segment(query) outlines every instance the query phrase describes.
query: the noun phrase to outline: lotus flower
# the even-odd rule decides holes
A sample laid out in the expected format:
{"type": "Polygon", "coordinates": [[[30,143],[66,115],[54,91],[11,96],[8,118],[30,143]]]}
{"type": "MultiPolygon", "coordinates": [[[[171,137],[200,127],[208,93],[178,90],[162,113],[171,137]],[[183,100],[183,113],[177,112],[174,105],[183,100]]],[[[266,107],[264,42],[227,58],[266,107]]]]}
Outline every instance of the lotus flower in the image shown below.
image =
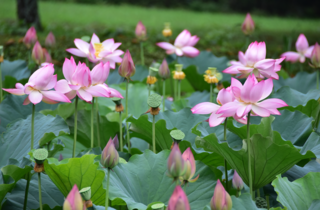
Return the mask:
{"type": "Polygon", "coordinates": [[[192,178],[194,175],[196,171],[196,165],[194,157],[190,148],[187,148],[182,155],[182,157],[185,163],[187,168],[185,173],[182,178],[185,182],[192,182],[190,183],[197,181],[197,180],[199,177],[199,175],[193,179],[192,178]]]}
{"type": "Polygon", "coordinates": [[[109,168],[111,169],[115,167],[118,164],[119,160],[119,155],[115,147],[113,140],[110,138],[105,148],[103,149],[100,162],[105,168],[109,168]]]}
{"type": "Polygon", "coordinates": [[[267,117],[271,114],[276,115],[281,115],[277,108],[288,106],[285,102],[279,99],[274,98],[263,100],[271,94],[273,87],[273,83],[272,78],[258,82],[254,75],[250,75],[246,81],[243,86],[237,79],[231,78],[231,89],[236,100],[222,105],[216,113],[221,115],[221,117],[226,117],[235,116],[241,118],[247,115],[251,110],[254,115],[257,115],[263,117],[267,117]]]}
{"type": "Polygon", "coordinates": [[[118,71],[120,76],[128,79],[134,75],[135,73],[135,66],[130,53],[129,50],[127,50],[122,61],[121,65],[119,66],[118,71]]]}
{"type": "Polygon", "coordinates": [[[211,210],[231,210],[232,208],[232,201],[230,195],[225,190],[223,186],[220,181],[221,180],[218,180],[214,192],[213,196],[210,202],[210,204],[211,210]]]}
{"type": "Polygon", "coordinates": [[[276,59],[266,59],[266,47],[265,42],[252,42],[249,46],[245,53],[239,51],[238,56],[240,61],[231,61],[232,66],[229,67],[223,71],[223,73],[232,74],[240,74],[239,78],[246,78],[248,75],[253,74],[258,78],[262,79],[267,78],[280,79],[276,72],[280,71],[281,67],[280,63],[284,60],[284,58],[276,59]]]}
{"type": "Polygon", "coordinates": [[[239,191],[243,189],[244,185],[243,181],[236,171],[235,169],[234,172],[234,173],[232,181],[233,187],[239,191]]]}
{"type": "Polygon", "coordinates": [[[300,63],[304,63],[306,57],[309,58],[311,57],[312,49],[313,51],[314,46],[310,46],[309,48],[309,44],[307,40],[307,39],[304,34],[300,34],[296,42],[296,48],[297,52],[289,51],[282,54],[281,57],[285,57],[285,59],[286,61],[295,62],[299,61],[300,63]]]}
{"type": "Polygon", "coordinates": [[[2,89],[8,92],[15,95],[23,95],[27,94],[29,96],[24,100],[23,105],[26,105],[30,103],[37,104],[42,101],[49,104],[55,104],[59,102],[66,102],[70,103],[71,101],[63,94],[59,92],[51,90],[56,85],[57,81],[57,75],[53,75],[54,71],[53,64],[50,64],[37,70],[30,76],[28,83],[24,86],[20,83],[16,83],[16,89],[2,89]]]}
{"type": "Polygon", "coordinates": [[[135,32],[136,37],[140,40],[145,40],[146,36],[146,28],[141,21],[139,21],[136,27],[135,32]]]}
{"type": "Polygon", "coordinates": [[[37,39],[37,36],[35,28],[33,26],[29,28],[23,40],[24,44],[29,48],[35,43],[36,43],[37,39]]]}
{"type": "Polygon", "coordinates": [[[32,57],[36,64],[41,65],[41,63],[45,62],[46,60],[46,59],[43,49],[38,41],[37,41],[34,46],[32,50],[32,57]]]}
{"type": "Polygon", "coordinates": [[[172,44],[167,42],[163,42],[157,43],[158,46],[164,49],[165,49],[167,54],[174,54],[174,53],[178,56],[184,56],[182,55],[189,57],[195,57],[199,55],[200,51],[194,47],[193,47],[199,40],[200,39],[196,36],[191,36],[191,33],[187,30],[183,30],[177,37],[173,46],[172,44]]]}
{"type": "Polygon", "coordinates": [[[116,149],[120,148],[119,147],[119,142],[118,137],[116,134],[115,136],[112,140],[116,149]]]}
{"type": "Polygon", "coordinates": [[[167,164],[169,176],[175,179],[177,179],[185,174],[187,169],[187,166],[183,158],[182,157],[181,152],[177,143],[175,143],[168,158],[168,160],[167,164]]]}
{"type": "Polygon", "coordinates": [[[51,31],[47,36],[45,40],[45,45],[48,47],[54,47],[54,46],[56,43],[55,37],[51,31]]]}
{"type": "Polygon", "coordinates": [[[177,185],[175,188],[173,193],[170,198],[168,203],[167,210],[190,210],[190,206],[188,200],[188,199],[185,193],[182,189],[180,185],[177,185]]]}
{"type": "Polygon", "coordinates": [[[166,59],[164,59],[159,68],[159,74],[161,78],[165,80],[166,79],[170,78],[170,70],[167,63],[166,59]]]}
{"type": "Polygon", "coordinates": [[[311,62],[313,67],[316,68],[320,68],[320,47],[318,43],[316,43],[312,52],[311,57],[311,62]]]}
{"type": "Polygon", "coordinates": [[[241,28],[244,34],[248,35],[252,33],[254,31],[255,25],[253,19],[251,17],[250,13],[247,13],[246,17],[243,23],[241,28]]]}
{"type": "MultiPolygon", "coordinates": [[[[219,125],[220,124],[225,121],[226,117],[223,117],[222,114],[217,114],[217,112],[221,106],[218,105],[214,103],[208,102],[204,102],[198,104],[191,109],[192,113],[195,114],[211,114],[209,118],[209,123],[210,127],[214,127],[219,125]]],[[[226,89],[221,89],[218,94],[217,99],[217,103],[221,105],[224,105],[229,103],[235,101],[235,98],[232,92],[231,86],[226,89]]],[[[241,123],[245,124],[248,122],[247,121],[246,117],[240,118],[235,115],[234,114],[234,119],[241,123]]]]}
{"type": "Polygon", "coordinates": [[[77,48],[70,48],[66,50],[68,52],[76,56],[81,57],[87,57],[90,61],[94,63],[101,62],[105,63],[108,62],[110,63],[110,66],[113,70],[115,67],[115,63],[121,62],[122,60],[120,56],[121,55],[123,54],[123,51],[116,49],[122,44],[120,43],[116,43],[115,44],[114,39],[108,39],[100,43],[100,40],[96,34],[93,34],[90,44],[80,39],[75,39],[74,42],[77,48]]]}
{"type": "Polygon", "coordinates": [[[72,189],[69,193],[63,205],[63,210],[85,210],[86,208],[82,200],[82,198],[79,192],[77,185],[74,185],[72,189]]]}

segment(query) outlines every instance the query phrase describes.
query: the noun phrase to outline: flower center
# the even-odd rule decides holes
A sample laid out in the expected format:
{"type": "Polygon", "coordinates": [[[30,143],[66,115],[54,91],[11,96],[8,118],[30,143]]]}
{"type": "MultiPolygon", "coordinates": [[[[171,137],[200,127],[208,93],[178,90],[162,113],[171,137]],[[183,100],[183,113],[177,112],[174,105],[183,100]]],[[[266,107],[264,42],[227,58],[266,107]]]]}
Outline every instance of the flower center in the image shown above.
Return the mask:
{"type": "Polygon", "coordinates": [[[101,53],[103,51],[103,47],[102,43],[94,43],[94,45],[95,53],[94,53],[96,57],[99,57],[100,51],[101,53]]]}

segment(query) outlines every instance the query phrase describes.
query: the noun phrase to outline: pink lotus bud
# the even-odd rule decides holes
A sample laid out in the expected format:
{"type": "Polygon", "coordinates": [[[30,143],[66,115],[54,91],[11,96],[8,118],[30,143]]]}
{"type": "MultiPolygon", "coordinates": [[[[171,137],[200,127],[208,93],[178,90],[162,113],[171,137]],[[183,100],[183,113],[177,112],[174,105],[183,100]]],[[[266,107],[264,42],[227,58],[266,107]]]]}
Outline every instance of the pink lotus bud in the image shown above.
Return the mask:
{"type": "Polygon", "coordinates": [[[182,157],[181,152],[177,143],[175,143],[173,147],[169,156],[167,164],[169,176],[175,179],[177,179],[185,174],[187,168],[185,163],[182,157]]]}
{"type": "Polygon", "coordinates": [[[235,169],[234,172],[234,173],[232,181],[233,187],[239,191],[243,189],[244,186],[243,181],[236,171],[235,169]]]}
{"type": "Polygon", "coordinates": [[[242,30],[244,34],[249,35],[254,31],[255,25],[253,19],[251,17],[250,13],[247,13],[246,17],[242,25],[242,30]]]}
{"type": "Polygon", "coordinates": [[[164,59],[159,68],[159,74],[162,79],[166,79],[170,78],[170,70],[167,63],[166,59],[164,59]]]}
{"type": "Polygon", "coordinates": [[[125,54],[121,64],[118,69],[119,75],[128,79],[134,75],[135,73],[135,66],[134,64],[130,53],[128,49],[125,54]]]}
{"type": "Polygon", "coordinates": [[[316,68],[320,68],[320,46],[317,42],[314,46],[313,50],[311,54],[311,58],[312,66],[316,68]]]}
{"type": "Polygon", "coordinates": [[[210,202],[211,210],[231,210],[232,208],[232,201],[230,196],[225,190],[223,186],[220,181],[221,180],[218,180],[214,192],[214,194],[210,202]]]}
{"type": "Polygon", "coordinates": [[[48,49],[42,48],[44,55],[46,64],[47,63],[52,63],[52,59],[51,56],[47,50],[48,49]]]}
{"type": "Polygon", "coordinates": [[[136,37],[140,40],[145,40],[146,36],[146,28],[141,21],[139,21],[136,27],[135,31],[136,37]]]}
{"type": "Polygon", "coordinates": [[[118,164],[119,160],[119,155],[115,147],[113,140],[110,138],[105,148],[103,149],[100,162],[105,168],[109,168],[111,169],[115,167],[118,164]]]}
{"type": "Polygon", "coordinates": [[[53,47],[56,43],[55,37],[51,31],[47,36],[45,40],[45,45],[48,47],[53,47]]]}
{"type": "Polygon", "coordinates": [[[61,153],[59,156],[59,160],[58,158],[59,161],[63,160],[63,155],[61,153]]]}
{"type": "Polygon", "coordinates": [[[63,210],[85,210],[85,207],[78,189],[77,185],[74,185],[72,189],[69,193],[63,205],[63,210]]]}
{"type": "Polygon", "coordinates": [[[186,165],[186,172],[182,177],[185,182],[194,182],[199,178],[199,174],[196,178],[192,179],[196,171],[196,165],[194,157],[190,148],[187,148],[182,155],[182,157],[186,165]]]}
{"type": "Polygon", "coordinates": [[[29,48],[37,41],[37,36],[35,28],[32,26],[33,27],[29,28],[23,40],[24,44],[29,48]]]}
{"type": "Polygon", "coordinates": [[[113,142],[115,146],[116,149],[120,148],[119,147],[119,142],[118,137],[116,134],[114,138],[113,137],[113,142]]]}
{"type": "Polygon", "coordinates": [[[32,52],[32,57],[35,62],[35,63],[39,65],[45,61],[45,56],[42,48],[39,42],[37,41],[34,46],[32,52]]]}
{"type": "Polygon", "coordinates": [[[179,185],[177,186],[176,186],[174,191],[170,198],[168,203],[167,210],[190,210],[190,206],[188,200],[188,199],[185,193],[182,189],[180,185],[179,185]]]}

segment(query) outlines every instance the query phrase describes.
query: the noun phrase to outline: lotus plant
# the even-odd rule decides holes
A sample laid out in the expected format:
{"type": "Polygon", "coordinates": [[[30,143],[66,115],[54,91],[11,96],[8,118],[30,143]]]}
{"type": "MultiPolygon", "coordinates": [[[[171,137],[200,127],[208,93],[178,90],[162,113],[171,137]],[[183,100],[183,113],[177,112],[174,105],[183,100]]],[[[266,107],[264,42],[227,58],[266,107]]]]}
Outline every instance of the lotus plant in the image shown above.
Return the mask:
{"type": "Polygon", "coordinates": [[[146,28],[142,22],[140,20],[137,25],[135,30],[135,34],[137,38],[140,42],[140,50],[141,60],[141,64],[144,65],[144,56],[143,45],[143,41],[147,40],[146,39],[146,28]]]}
{"type": "Polygon", "coordinates": [[[194,182],[199,178],[199,173],[194,179],[193,177],[196,171],[196,165],[194,157],[190,148],[189,146],[184,152],[182,155],[182,157],[186,165],[186,173],[182,176],[182,180],[184,184],[187,184],[189,182],[193,183],[194,182]]]}
{"type": "Polygon", "coordinates": [[[168,203],[167,210],[189,210],[191,209],[189,203],[188,199],[185,193],[182,189],[180,185],[177,185],[175,188],[173,193],[170,198],[168,203]]]}
{"type": "Polygon", "coordinates": [[[165,111],[165,99],[166,83],[166,79],[170,78],[170,68],[169,70],[168,64],[166,60],[167,59],[163,59],[163,60],[159,68],[159,75],[162,79],[163,83],[162,82],[163,86],[163,92],[162,90],[163,98],[163,111],[165,111]]]}
{"type": "Polygon", "coordinates": [[[63,205],[63,210],[85,210],[86,208],[82,200],[82,198],[79,192],[77,185],[74,185],[72,189],[69,193],[63,205]]]}
{"type": "Polygon", "coordinates": [[[36,43],[37,39],[36,29],[32,26],[33,27],[30,27],[26,33],[25,37],[23,39],[23,43],[28,47],[26,48],[31,48],[32,45],[36,43]]]}
{"type": "Polygon", "coordinates": [[[210,202],[210,204],[211,210],[231,210],[232,208],[232,201],[230,196],[221,183],[219,179],[217,182],[217,183],[216,187],[215,187],[213,196],[210,202]]]}
{"type": "Polygon", "coordinates": [[[251,13],[247,13],[247,14],[243,23],[241,27],[242,30],[245,35],[249,35],[252,34],[255,28],[255,24],[250,14],[251,13]]]}
{"type": "Polygon", "coordinates": [[[182,157],[181,152],[177,143],[174,143],[174,145],[168,158],[167,166],[168,168],[168,175],[174,179],[174,181],[180,180],[178,179],[185,174],[187,169],[187,166],[183,158],[182,157]]]}
{"type": "MultiPolygon", "coordinates": [[[[314,68],[320,68],[320,45],[317,43],[316,43],[313,50],[312,49],[311,58],[311,62],[312,64],[310,65],[314,68]]],[[[319,70],[317,70],[317,76],[316,74],[317,80],[316,78],[317,84],[317,89],[319,89],[319,70]]]]}
{"type": "Polygon", "coordinates": [[[234,174],[233,176],[232,183],[233,187],[237,190],[237,198],[240,194],[242,189],[243,189],[244,185],[243,181],[239,175],[236,170],[234,170],[234,174]]]}

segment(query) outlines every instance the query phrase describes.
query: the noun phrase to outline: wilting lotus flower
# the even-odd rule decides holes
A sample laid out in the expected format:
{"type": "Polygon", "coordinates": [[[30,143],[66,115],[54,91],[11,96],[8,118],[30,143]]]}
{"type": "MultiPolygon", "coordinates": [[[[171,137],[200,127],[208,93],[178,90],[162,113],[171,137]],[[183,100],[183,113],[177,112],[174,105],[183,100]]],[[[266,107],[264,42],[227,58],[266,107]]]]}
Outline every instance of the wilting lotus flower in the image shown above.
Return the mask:
{"type": "Polygon", "coordinates": [[[165,80],[166,79],[170,78],[170,70],[167,63],[166,59],[164,59],[159,68],[159,74],[161,78],[165,80]]]}
{"type": "Polygon", "coordinates": [[[211,210],[231,210],[232,208],[232,201],[230,195],[225,190],[223,186],[220,181],[221,180],[218,180],[214,192],[213,196],[210,202],[210,204],[211,210]]]}
{"type": "Polygon", "coordinates": [[[251,17],[250,13],[247,13],[246,17],[243,23],[241,28],[244,34],[249,35],[254,31],[255,25],[253,19],[251,17]]]}
{"type": "Polygon", "coordinates": [[[167,164],[169,176],[175,179],[175,180],[182,176],[186,173],[187,167],[185,162],[183,158],[182,157],[181,152],[177,143],[175,143],[168,158],[168,160],[167,164]]]}
{"type": "Polygon", "coordinates": [[[103,150],[101,155],[101,159],[100,162],[105,168],[109,168],[111,169],[115,167],[118,164],[119,160],[119,155],[115,147],[113,140],[110,138],[106,146],[103,150]]]}
{"type": "Polygon", "coordinates": [[[244,185],[243,181],[236,171],[235,169],[234,172],[234,173],[232,181],[233,187],[239,191],[243,189],[244,185]]]}
{"type": "Polygon", "coordinates": [[[253,115],[257,115],[263,117],[267,117],[271,114],[276,115],[281,115],[277,108],[288,106],[285,102],[279,99],[273,98],[261,101],[266,98],[271,94],[273,87],[273,83],[272,78],[258,82],[254,75],[250,75],[246,81],[243,86],[237,79],[231,78],[231,89],[233,93],[236,100],[222,105],[216,113],[221,115],[221,117],[226,117],[235,116],[241,118],[247,115],[251,110],[253,115]]]}
{"type": "MultiPolygon", "coordinates": [[[[208,121],[211,128],[219,125],[220,124],[224,121],[225,121],[226,117],[223,117],[222,114],[218,114],[217,112],[221,106],[218,105],[214,103],[208,102],[204,102],[198,104],[191,109],[191,110],[193,114],[211,114],[208,121]]],[[[235,98],[232,92],[231,87],[226,88],[228,89],[221,89],[218,94],[217,99],[217,103],[221,105],[224,105],[229,103],[235,101],[235,98]]],[[[239,122],[244,124],[248,123],[246,117],[240,117],[240,118],[235,115],[232,117],[239,122]]]]}
{"type": "Polygon", "coordinates": [[[289,51],[282,54],[281,57],[285,57],[285,59],[286,61],[295,62],[299,61],[300,63],[304,63],[306,57],[309,58],[311,57],[311,54],[314,46],[310,46],[309,48],[309,44],[307,40],[307,39],[304,34],[300,34],[296,42],[296,48],[297,52],[289,51]]]}
{"type": "Polygon", "coordinates": [[[74,185],[72,189],[69,193],[63,205],[63,210],[84,210],[86,209],[82,200],[82,198],[79,192],[77,185],[74,185]]]}
{"type": "Polygon", "coordinates": [[[313,67],[316,68],[320,68],[320,47],[318,43],[316,43],[312,52],[311,57],[311,62],[313,67]]]}
{"type": "Polygon", "coordinates": [[[182,155],[182,157],[185,163],[187,168],[185,173],[182,178],[184,182],[192,182],[190,183],[197,181],[197,180],[199,177],[199,175],[193,179],[192,178],[194,175],[196,171],[196,165],[194,157],[190,148],[187,148],[182,155]]]}
{"type": "Polygon", "coordinates": [[[258,78],[262,79],[266,77],[267,78],[280,79],[276,72],[280,71],[281,67],[280,63],[284,60],[284,58],[276,59],[266,59],[266,47],[265,42],[255,42],[251,43],[245,53],[239,51],[238,56],[240,61],[231,61],[232,66],[229,67],[223,71],[223,73],[232,74],[240,74],[239,78],[246,78],[248,75],[253,74],[258,78]]]}
{"type": "Polygon", "coordinates": [[[74,42],[77,48],[70,48],[66,50],[68,52],[79,57],[87,57],[91,62],[95,63],[100,62],[100,61],[104,63],[109,62],[110,66],[113,70],[115,67],[115,63],[121,62],[122,60],[120,56],[121,55],[123,54],[123,51],[116,49],[122,44],[120,43],[116,43],[115,44],[114,39],[108,39],[100,43],[100,40],[96,34],[93,34],[90,44],[80,39],[75,39],[74,42]]]}
{"type": "Polygon", "coordinates": [[[196,36],[191,36],[191,33],[187,30],[183,30],[177,37],[173,46],[172,44],[167,42],[163,42],[157,43],[158,46],[164,49],[165,49],[167,54],[171,54],[175,53],[178,56],[184,56],[182,55],[189,57],[195,57],[199,55],[200,51],[194,47],[193,47],[199,40],[199,38],[195,35],[196,36]]]}
{"type": "Polygon", "coordinates": [[[138,39],[143,41],[144,40],[146,39],[146,28],[140,20],[137,25],[135,30],[135,34],[138,39]]]}
{"type": "Polygon", "coordinates": [[[188,200],[188,199],[185,193],[182,189],[180,185],[177,185],[175,188],[173,193],[170,198],[168,203],[167,210],[190,210],[190,206],[188,200]]]}
{"type": "Polygon", "coordinates": [[[48,47],[54,47],[55,43],[56,45],[55,37],[51,31],[47,36],[45,40],[45,45],[48,47]]]}
{"type": "Polygon", "coordinates": [[[29,28],[23,40],[24,44],[29,48],[37,41],[37,36],[35,28],[33,26],[29,28]]]}
{"type": "Polygon", "coordinates": [[[63,94],[57,91],[50,90],[56,85],[57,81],[57,75],[53,75],[54,71],[53,64],[50,64],[37,70],[30,76],[28,83],[24,86],[20,83],[16,83],[16,89],[2,89],[8,92],[15,95],[23,95],[27,94],[29,96],[24,100],[23,105],[26,105],[30,103],[37,104],[42,101],[49,104],[55,104],[59,102],[66,102],[70,103],[71,101],[63,94]]]}
{"type": "Polygon", "coordinates": [[[120,148],[119,147],[119,142],[118,137],[116,134],[115,136],[112,140],[116,149],[120,148]]]}
{"type": "Polygon", "coordinates": [[[130,53],[129,50],[127,50],[122,61],[121,65],[119,66],[118,71],[120,76],[128,79],[134,75],[135,73],[135,66],[130,53]]]}
{"type": "Polygon", "coordinates": [[[38,41],[37,41],[34,46],[32,50],[32,57],[36,64],[40,65],[42,63],[46,61],[46,59],[43,49],[38,41]]]}

